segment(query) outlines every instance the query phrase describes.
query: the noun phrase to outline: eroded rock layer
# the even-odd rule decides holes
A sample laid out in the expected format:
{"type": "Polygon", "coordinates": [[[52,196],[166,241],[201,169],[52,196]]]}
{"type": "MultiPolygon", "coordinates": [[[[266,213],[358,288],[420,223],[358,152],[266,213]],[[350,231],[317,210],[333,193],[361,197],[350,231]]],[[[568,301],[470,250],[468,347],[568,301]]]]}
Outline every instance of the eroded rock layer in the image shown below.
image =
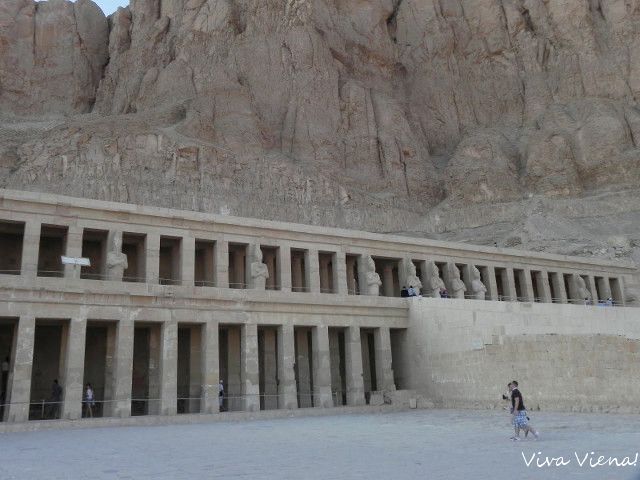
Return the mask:
{"type": "Polygon", "coordinates": [[[559,251],[565,253],[633,258],[640,244],[640,107],[640,0],[135,0],[106,19],[93,2],[6,0],[0,6],[0,169],[3,187],[48,191],[87,197],[380,231],[394,231],[474,242],[559,251]]]}

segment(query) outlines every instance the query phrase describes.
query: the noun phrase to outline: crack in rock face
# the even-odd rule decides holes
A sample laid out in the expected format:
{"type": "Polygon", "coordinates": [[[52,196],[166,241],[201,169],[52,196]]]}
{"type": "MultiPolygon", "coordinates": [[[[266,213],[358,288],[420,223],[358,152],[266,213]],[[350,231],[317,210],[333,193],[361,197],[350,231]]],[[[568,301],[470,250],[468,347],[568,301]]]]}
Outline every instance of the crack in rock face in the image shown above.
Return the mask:
{"type": "Polygon", "coordinates": [[[0,5],[0,178],[2,187],[54,192],[110,200],[388,232],[610,258],[638,258],[640,216],[636,207],[640,180],[640,4],[619,0],[591,3],[575,0],[559,3],[530,0],[345,0],[238,1],[234,0],[140,0],[106,17],[91,0],[65,1],[4,0],[0,5]]]}

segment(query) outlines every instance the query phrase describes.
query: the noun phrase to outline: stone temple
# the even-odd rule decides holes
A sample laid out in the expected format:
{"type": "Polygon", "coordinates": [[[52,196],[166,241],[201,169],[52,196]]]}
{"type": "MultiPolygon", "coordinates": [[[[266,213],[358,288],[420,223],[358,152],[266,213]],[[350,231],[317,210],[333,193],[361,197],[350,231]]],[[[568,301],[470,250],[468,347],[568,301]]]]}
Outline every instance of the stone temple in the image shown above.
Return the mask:
{"type": "Polygon", "coordinates": [[[526,383],[529,409],[639,412],[640,387],[635,379],[640,352],[640,313],[628,300],[626,285],[637,282],[637,268],[630,263],[455,243],[392,235],[184,211],[5,189],[0,193],[0,356],[9,358],[2,385],[4,424],[59,418],[82,421],[84,384],[91,383],[95,393],[94,416],[119,418],[150,415],[216,414],[220,411],[249,411],[391,404],[409,407],[495,407],[506,381],[515,377],[526,383]],[[57,378],[62,388],[60,403],[51,404],[51,384],[57,378]],[[63,263],[62,258],[89,258],[89,266],[63,263]],[[401,288],[413,286],[421,296],[401,298],[401,288]],[[221,401],[219,382],[225,387],[221,401]]]}

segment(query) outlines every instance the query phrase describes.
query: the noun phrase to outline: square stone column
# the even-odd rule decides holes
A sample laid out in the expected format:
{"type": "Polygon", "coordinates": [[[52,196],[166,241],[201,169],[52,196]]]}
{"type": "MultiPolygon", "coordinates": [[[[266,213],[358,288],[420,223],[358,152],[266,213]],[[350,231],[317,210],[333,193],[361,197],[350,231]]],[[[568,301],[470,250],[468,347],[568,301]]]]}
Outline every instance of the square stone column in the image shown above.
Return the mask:
{"type": "Polygon", "coordinates": [[[259,386],[259,359],[257,331],[257,324],[245,324],[242,326],[241,339],[241,376],[243,403],[245,411],[253,412],[260,410],[259,386]]]}
{"type": "Polygon", "coordinates": [[[390,335],[390,331],[388,327],[380,327],[374,330],[375,353],[376,373],[377,387],[378,391],[395,391],[396,389],[394,381],[394,377],[392,367],[392,359],[390,335]]]}
{"type": "Polygon", "coordinates": [[[544,303],[552,303],[552,298],[550,285],[548,277],[548,272],[543,270],[538,275],[536,278],[538,291],[541,296],[540,301],[544,303]]]}
{"type": "Polygon", "coordinates": [[[202,364],[201,368],[202,374],[202,389],[201,387],[202,400],[201,413],[215,413],[219,412],[219,382],[220,378],[219,365],[219,326],[218,321],[211,319],[203,325],[202,348],[203,353],[201,358],[202,364]]]}
{"type": "Polygon", "coordinates": [[[345,335],[345,364],[346,378],[347,400],[347,405],[356,406],[365,404],[363,375],[362,352],[360,328],[352,326],[346,328],[345,335]]]}
{"type": "Polygon", "coordinates": [[[30,395],[35,331],[35,317],[31,316],[21,316],[16,327],[16,333],[14,343],[14,355],[12,369],[8,384],[8,390],[10,394],[6,402],[11,404],[5,410],[5,419],[9,422],[26,422],[29,418],[30,395]]]}
{"type": "Polygon", "coordinates": [[[305,266],[306,284],[308,287],[310,293],[320,293],[320,279],[319,256],[318,249],[310,249],[306,251],[305,266]]]}
{"type": "Polygon", "coordinates": [[[532,280],[531,270],[527,268],[522,270],[522,274],[521,283],[523,290],[524,300],[528,302],[535,302],[534,296],[535,297],[532,280]]]}
{"type": "Polygon", "coordinates": [[[195,286],[195,275],[194,271],[195,267],[195,238],[190,236],[186,236],[182,238],[181,244],[180,265],[180,284],[186,286],[195,286]]]}
{"type": "Polygon", "coordinates": [[[612,297],[612,294],[610,282],[608,277],[601,277],[597,279],[597,284],[598,290],[602,293],[600,294],[604,297],[603,300],[607,300],[607,299],[612,297]]]}
{"type": "Polygon", "coordinates": [[[473,278],[472,273],[474,266],[473,264],[464,264],[461,270],[461,277],[466,287],[465,297],[469,298],[473,298],[473,290],[471,284],[473,278]]]}
{"type": "Polygon", "coordinates": [[[177,412],[177,382],[178,338],[177,324],[176,320],[172,319],[163,323],[161,337],[160,362],[160,415],[175,415],[177,412]]]}
{"type": "Polygon", "coordinates": [[[495,269],[493,266],[489,266],[485,268],[488,273],[488,277],[486,286],[487,290],[487,298],[493,301],[498,301],[499,299],[495,269]]]}
{"type": "Polygon", "coordinates": [[[228,242],[221,239],[215,241],[215,286],[221,288],[229,288],[229,257],[228,242]]]}
{"type": "MultiPolygon", "coordinates": [[[[65,256],[69,257],[78,258],[82,256],[82,244],[83,228],[76,226],[69,226],[67,233],[65,256]]],[[[64,265],[64,278],[73,278],[77,279],[80,278],[81,267],[77,265],[64,265]]]]}
{"type": "Polygon", "coordinates": [[[114,363],[113,370],[113,401],[106,405],[105,407],[109,406],[110,415],[118,418],[129,417],[131,413],[132,377],[133,365],[134,333],[134,320],[127,318],[119,321],[116,330],[114,363]]]}
{"type": "Polygon", "coordinates": [[[335,293],[342,295],[348,295],[347,278],[346,255],[344,252],[339,251],[334,254],[333,279],[334,289],[335,293]]]}
{"type": "MultiPolygon", "coordinates": [[[[554,293],[557,297],[555,300],[556,303],[567,303],[568,299],[564,281],[563,274],[560,272],[551,272],[551,280],[553,288],[554,293]]],[[[552,301],[554,300],[552,297],[552,301]]]]}
{"type": "Polygon", "coordinates": [[[145,279],[146,277],[146,283],[153,284],[159,284],[159,268],[160,246],[160,235],[152,233],[146,235],[146,245],[145,243],[146,250],[145,254],[146,258],[145,262],[146,270],[145,279]]]}
{"type": "Polygon", "coordinates": [[[40,222],[28,221],[25,226],[23,241],[23,246],[21,264],[21,275],[31,278],[35,278],[37,275],[39,249],[41,226],[40,222]]]}
{"type": "Polygon", "coordinates": [[[62,418],[74,420],[82,417],[82,406],[85,352],[87,319],[83,317],[71,318],[68,330],[67,347],[65,355],[63,375],[64,399],[62,407],[62,418]]]}
{"type": "Polygon", "coordinates": [[[367,283],[366,274],[367,270],[366,257],[364,254],[360,254],[357,258],[357,267],[358,279],[357,277],[358,285],[359,295],[367,295],[367,283]]]}
{"type": "Polygon", "coordinates": [[[625,296],[624,294],[625,290],[624,277],[618,277],[616,278],[609,278],[609,281],[611,290],[611,294],[616,306],[625,306],[625,296]]]}
{"type": "Polygon", "coordinates": [[[280,277],[280,290],[284,292],[292,292],[292,276],[291,253],[290,244],[282,244],[279,246],[278,265],[278,269],[280,277]]]}
{"type": "Polygon", "coordinates": [[[293,325],[281,325],[278,329],[277,339],[278,343],[278,375],[279,383],[278,387],[279,401],[278,408],[285,409],[294,409],[298,408],[297,401],[297,392],[294,365],[295,359],[295,349],[294,330],[293,325]]]}
{"type": "Polygon", "coordinates": [[[314,406],[322,408],[333,407],[333,402],[331,387],[331,376],[330,353],[328,327],[323,325],[319,325],[312,330],[313,388],[314,406]]]}
{"type": "Polygon", "coordinates": [[[598,293],[594,277],[591,275],[588,276],[587,288],[588,288],[590,292],[592,297],[592,301],[594,305],[597,305],[599,299],[598,297],[598,293]]]}
{"type": "Polygon", "coordinates": [[[517,301],[517,294],[515,286],[514,273],[513,268],[505,268],[506,273],[503,277],[503,287],[505,290],[505,299],[509,301],[517,301]]]}

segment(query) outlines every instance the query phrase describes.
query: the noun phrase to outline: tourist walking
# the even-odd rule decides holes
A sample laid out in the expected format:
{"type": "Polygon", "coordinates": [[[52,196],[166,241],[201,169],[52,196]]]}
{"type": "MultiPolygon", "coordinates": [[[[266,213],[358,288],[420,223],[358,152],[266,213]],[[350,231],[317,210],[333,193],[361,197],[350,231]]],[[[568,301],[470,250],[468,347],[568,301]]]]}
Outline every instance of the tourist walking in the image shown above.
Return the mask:
{"type": "Polygon", "coordinates": [[[520,440],[519,434],[521,429],[524,430],[526,437],[530,431],[534,436],[537,441],[539,435],[532,425],[529,424],[529,419],[523,399],[523,397],[518,388],[518,382],[514,380],[509,385],[511,392],[511,404],[512,422],[514,426],[514,436],[510,438],[515,441],[520,440]]]}
{"type": "Polygon", "coordinates": [[[91,418],[93,417],[93,408],[95,405],[95,401],[94,392],[92,387],[90,383],[87,383],[84,395],[85,409],[85,416],[91,418]]]}
{"type": "Polygon", "coordinates": [[[224,387],[223,382],[221,379],[219,382],[219,410],[222,411],[223,411],[224,398],[224,387]]]}

